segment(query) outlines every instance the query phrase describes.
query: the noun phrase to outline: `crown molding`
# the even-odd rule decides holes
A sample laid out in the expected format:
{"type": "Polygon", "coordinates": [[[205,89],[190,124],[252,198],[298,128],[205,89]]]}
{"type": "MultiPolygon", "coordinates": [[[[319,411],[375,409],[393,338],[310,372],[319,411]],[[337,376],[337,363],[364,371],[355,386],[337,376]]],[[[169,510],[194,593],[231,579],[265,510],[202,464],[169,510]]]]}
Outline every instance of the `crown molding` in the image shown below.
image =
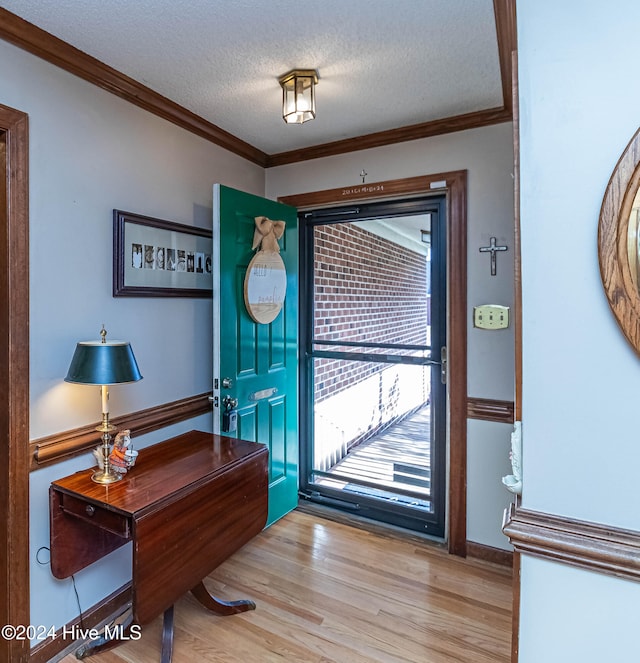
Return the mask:
{"type": "Polygon", "coordinates": [[[0,38],[21,48],[143,109],[265,168],[272,167],[455,132],[511,121],[512,117],[511,72],[511,53],[515,48],[515,0],[494,0],[494,7],[504,103],[502,107],[464,114],[285,152],[269,155],[138,82],[5,9],[0,8],[0,38]]]}
{"type": "Polygon", "coordinates": [[[0,38],[21,48],[44,60],[97,86],[129,102],[177,125],[248,160],[264,167],[268,155],[138,82],[45,31],[0,7],[0,38]]]}
{"type": "Polygon", "coordinates": [[[513,110],[513,53],[517,51],[516,10],[516,0],[494,0],[494,9],[501,76],[504,108],[511,114],[513,110]]]}
{"type": "Polygon", "coordinates": [[[302,161],[336,155],[430,137],[506,122],[512,119],[511,112],[503,108],[495,108],[441,119],[365,135],[276,154],[267,157],[266,168],[274,167],[302,161]]]}

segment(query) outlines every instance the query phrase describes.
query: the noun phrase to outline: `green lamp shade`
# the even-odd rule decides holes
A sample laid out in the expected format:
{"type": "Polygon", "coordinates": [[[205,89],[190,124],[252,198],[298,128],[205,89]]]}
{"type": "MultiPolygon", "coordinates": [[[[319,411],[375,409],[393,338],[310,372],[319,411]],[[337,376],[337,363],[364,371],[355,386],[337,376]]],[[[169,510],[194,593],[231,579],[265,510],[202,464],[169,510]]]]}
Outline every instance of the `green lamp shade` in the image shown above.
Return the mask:
{"type": "Polygon", "coordinates": [[[108,385],[138,381],[142,379],[137,363],[129,342],[111,341],[107,343],[87,341],[78,343],[69,368],[65,381],[73,383],[96,385],[108,385]]]}

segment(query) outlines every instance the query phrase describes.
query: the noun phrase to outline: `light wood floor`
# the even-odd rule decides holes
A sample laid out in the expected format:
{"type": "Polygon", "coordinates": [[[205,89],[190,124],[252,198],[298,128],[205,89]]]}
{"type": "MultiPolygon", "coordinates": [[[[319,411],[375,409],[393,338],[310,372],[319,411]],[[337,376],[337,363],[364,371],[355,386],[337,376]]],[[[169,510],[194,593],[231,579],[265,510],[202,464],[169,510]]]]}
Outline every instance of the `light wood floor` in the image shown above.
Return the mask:
{"type": "MultiPolygon", "coordinates": [[[[433,544],[377,534],[295,511],[268,529],[219,567],[205,582],[211,592],[226,601],[249,597],[257,603],[257,610],[222,618],[208,613],[189,595],[176,603],[174,663],[214,662],[219,663],[362,663],[366,662],[467,663],[508,663],[510,655],[511,605],[511,569],[486,563],[452,557],[433,544]]],[[[162,623],[160,618],[143,629],[142,639],[85,660],[94,663],[158,663],[162,623]]],[[[62,663],[75,663],[75,656],[67,656],[62,663]]]]}

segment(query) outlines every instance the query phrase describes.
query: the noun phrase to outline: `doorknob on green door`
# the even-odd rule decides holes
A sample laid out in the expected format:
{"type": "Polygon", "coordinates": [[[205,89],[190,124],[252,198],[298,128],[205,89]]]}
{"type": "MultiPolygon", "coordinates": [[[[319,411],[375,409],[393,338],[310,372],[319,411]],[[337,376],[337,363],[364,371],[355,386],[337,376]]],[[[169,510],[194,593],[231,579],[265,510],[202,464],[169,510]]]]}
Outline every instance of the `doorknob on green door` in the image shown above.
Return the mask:
{"type": "Polygon", "coordinates": [[[227,410],[234,409],[237,407],[238,403],[238,399],[230,396],[225,396],[222,400],[222,404],[225,408],[227,410]]]}

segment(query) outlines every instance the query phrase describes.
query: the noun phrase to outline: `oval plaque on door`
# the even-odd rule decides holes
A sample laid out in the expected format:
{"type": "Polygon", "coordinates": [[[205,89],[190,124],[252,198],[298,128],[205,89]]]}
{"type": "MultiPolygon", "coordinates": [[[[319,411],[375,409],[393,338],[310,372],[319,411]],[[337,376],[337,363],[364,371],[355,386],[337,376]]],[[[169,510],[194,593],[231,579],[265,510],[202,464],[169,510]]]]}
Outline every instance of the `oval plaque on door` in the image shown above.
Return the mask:
{"type": "Polygon", "coordinates": [[[285,266],[279,253],[280,249],[277,241],[284,233],[285,224],[281,221],[272,221],[266,217],[256,217],[255,221],[256,225],[254,236],[253,249],[261,247],[249,264],[245,275],[244,286],[244,297],[247,310],[251,318],[259,324],[269,324],[277,317],[282,308],[286,293],[286,283],[287,279],[285,266]]]}

